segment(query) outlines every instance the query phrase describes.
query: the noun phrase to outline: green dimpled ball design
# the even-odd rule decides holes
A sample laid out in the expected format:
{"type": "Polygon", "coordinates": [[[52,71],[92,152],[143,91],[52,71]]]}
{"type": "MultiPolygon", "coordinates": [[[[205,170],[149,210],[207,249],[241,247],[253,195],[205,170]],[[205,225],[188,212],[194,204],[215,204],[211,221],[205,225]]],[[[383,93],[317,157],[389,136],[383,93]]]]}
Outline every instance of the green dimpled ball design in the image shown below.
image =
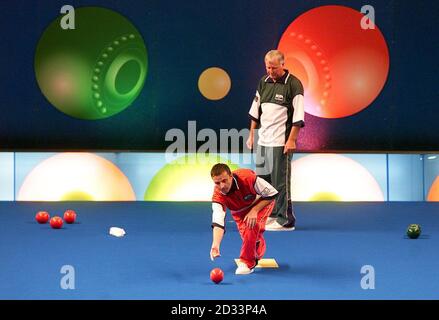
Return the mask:
{"type": "Polygon", "coordinates": [[[61,26],[62,15],[51,23],[44,32],[37,46],[35,57],[35,71],[38,84],[42,92],[52,105],[62,112],[75,118],[92,120],[106,118],[121,112],[131,104],[141,92],[146,77],[148,64],[146,47],[140,34],[132,24],[125,18],[112,10],[96,7],[84,7],[75,9],[75,29],[68,29],[64,30],[61,26]]]}
{"type": "Polygon", "coordinates": [[[421,233],[421,229],[419,225],[417,224],[410,224],[407,230],[407,236],[412,239],[415,239],[419,237],[421,233]]]}

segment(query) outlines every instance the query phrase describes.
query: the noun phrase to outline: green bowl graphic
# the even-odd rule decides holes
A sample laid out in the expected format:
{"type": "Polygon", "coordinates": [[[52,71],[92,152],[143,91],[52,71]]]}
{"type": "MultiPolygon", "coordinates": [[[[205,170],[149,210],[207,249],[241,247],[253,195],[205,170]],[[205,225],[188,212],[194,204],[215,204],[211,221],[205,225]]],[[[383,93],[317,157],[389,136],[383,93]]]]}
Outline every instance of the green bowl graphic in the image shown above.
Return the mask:
{"type": "Polygon", "coordinates": [[[145,81],[148,63],[146,47],[140,34],[134,26],[125,18],[112,10],[96,7],[83,7],[75,9],[75,29],[63,29],[60,24],[63,15],[59,17],[47,27],[37,45],[34,64],[37,82],[43,94],[53,106],[62,112],[75,118],[92,120],[107,118],[122,111],[130,105],[140,93],[145,81]]]}

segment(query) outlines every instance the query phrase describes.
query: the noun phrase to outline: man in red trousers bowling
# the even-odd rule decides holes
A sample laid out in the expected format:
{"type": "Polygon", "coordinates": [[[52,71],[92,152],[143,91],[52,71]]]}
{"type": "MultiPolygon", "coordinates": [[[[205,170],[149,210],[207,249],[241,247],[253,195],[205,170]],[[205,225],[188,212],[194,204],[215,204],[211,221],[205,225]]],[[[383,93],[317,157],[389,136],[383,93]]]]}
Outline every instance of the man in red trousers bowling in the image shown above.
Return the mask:
{"type": "Polygon", "coordinates": [[[264,256],[266,249],[266,244],[263,236],[266,220],[273,210],[275,202],[274,199],[278,192],[274,187],[264,180],[256,175],[255,172],[249,169],[239,169],[232,172],[226,164],[218,163],[211,168],[211,176],[215,186],[212,200],[212,208],[213,212],[212,217],[213,239],[210,254],[211,259],[213,260],[220,255],[220,245],[225,232],[225,223],[226,207],[230,210],[235,221],[242,239],[242,244],[238,266],[235,273],[241,275],[252,273],[258,262],[264,256]]]}

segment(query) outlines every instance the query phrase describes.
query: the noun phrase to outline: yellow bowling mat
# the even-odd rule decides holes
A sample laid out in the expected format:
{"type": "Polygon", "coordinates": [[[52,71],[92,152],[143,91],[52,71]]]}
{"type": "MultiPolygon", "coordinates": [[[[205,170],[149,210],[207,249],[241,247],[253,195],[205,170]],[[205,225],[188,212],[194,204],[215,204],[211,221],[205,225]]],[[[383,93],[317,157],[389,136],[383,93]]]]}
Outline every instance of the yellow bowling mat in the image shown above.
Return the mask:
{"type": "MultiPolygon", "coordinates": [[[[275,259],[262,259],[258,261],[258,266],[257,264],[256,268],[279,268],[279,267],[275,259]]],[[[240,260],[239,259],[235,259],[235,262],[237,265],[240,260]]]]}

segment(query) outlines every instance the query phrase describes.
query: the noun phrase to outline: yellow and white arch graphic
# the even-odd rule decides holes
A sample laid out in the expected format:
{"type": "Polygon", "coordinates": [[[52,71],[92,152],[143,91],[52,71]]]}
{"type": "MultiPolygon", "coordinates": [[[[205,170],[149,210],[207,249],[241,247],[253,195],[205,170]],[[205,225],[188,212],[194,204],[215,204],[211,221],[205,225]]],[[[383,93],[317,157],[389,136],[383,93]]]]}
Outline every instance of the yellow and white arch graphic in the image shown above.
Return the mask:
{"type": "Polygon", "coordinates": [[[40,163],[28,174],[20,188],[17,199],[23,201],[135,201],[135,194],[129,181],[119,168],[109,161],[96,155],[89,153],[61,153],[45,160],[40,163]]]}
{"type": "Polygon", "coordinates": [[[344,156],[333,154],[316,154],[303,157],[293,162],[292,167],[292,201],[384,201],[383,193],[378,183],[368,170],[354,160],[344,156]]]}

